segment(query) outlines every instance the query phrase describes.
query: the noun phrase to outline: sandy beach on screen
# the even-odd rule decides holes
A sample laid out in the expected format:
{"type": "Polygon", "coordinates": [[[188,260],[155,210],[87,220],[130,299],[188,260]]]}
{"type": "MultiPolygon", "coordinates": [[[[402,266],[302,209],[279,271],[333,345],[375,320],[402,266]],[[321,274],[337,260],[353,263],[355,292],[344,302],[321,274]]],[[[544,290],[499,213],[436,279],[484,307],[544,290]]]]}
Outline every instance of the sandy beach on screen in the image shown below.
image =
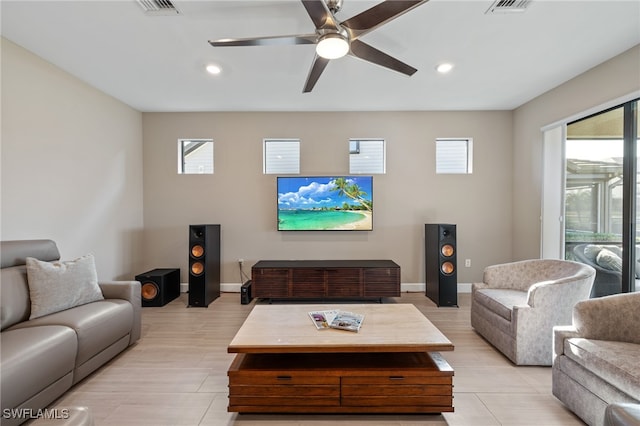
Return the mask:
{"type": "Polygon", "coordinates": [[[372,230],[372,212],[368,211],[359,211],[354,212],[365,216],[361,220],[332,228],[338,230],[372,230]]]}

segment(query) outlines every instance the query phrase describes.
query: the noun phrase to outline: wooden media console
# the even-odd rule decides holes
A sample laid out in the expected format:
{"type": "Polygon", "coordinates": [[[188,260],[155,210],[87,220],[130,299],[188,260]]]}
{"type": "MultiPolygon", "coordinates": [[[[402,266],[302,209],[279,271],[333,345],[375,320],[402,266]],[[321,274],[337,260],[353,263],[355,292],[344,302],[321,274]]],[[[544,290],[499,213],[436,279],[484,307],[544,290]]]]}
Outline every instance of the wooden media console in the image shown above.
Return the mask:
{"type": "Polygon", "coordinates": [[[256,263],[252,268],[252,293],[254,297],[273,299],[306,299],[341,298],[369,298],[400,297],[400,266],[390,260],[264,260],[256,263]]]}

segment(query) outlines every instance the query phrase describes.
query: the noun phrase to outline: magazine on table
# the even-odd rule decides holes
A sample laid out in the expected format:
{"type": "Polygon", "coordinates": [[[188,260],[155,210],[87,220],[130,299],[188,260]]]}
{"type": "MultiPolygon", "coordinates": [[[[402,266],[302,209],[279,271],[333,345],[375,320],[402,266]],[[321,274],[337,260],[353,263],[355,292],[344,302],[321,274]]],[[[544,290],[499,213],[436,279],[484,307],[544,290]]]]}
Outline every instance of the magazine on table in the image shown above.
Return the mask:
{"type": "Polygon", "coordinates": [[[339,312],[336,310],[325,310],[323,311],[313,311],[309,312],[309,315],[313,321],[317,329],[322,330],[330,328],[330,324],[339,312]]]}
{"type": "Polygon", "coordinates": [[[364,315],[347,311],[333,310],[326,310],[322,311],[313,311],[309,312],[309,315],[314,323],[314,324],[318,330],[323,330],[331,328],[358,332],[364,319],[364,315]]]}

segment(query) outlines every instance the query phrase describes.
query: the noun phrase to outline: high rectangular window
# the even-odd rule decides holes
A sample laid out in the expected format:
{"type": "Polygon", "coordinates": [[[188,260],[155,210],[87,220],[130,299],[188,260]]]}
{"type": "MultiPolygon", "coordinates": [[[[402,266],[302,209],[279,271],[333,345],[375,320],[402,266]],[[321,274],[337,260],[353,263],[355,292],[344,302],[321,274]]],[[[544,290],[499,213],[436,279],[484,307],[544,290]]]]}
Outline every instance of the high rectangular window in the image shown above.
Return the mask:
{"type": "Polygon", "coordinates": [[[385,139],[349,139],[349,166],[351,174],[383,174],[386,172],[385,151],[385,139]]]}
{"type": "Polygon", "coordinates": [[[180,139],[178,142],[178,174],[214,174],[214,144],[212,139],[180,139]]]}
{"type": "Polygon", "coordinates": [[[263,144],[263,174],[300,174],[300,139],[264,139],[263,144]]]}
{"type": "Polygon", "coordinates": [[[472,174],[473,143],[471,138],[440,138],[436,140],[436,174],[472,174]]]}

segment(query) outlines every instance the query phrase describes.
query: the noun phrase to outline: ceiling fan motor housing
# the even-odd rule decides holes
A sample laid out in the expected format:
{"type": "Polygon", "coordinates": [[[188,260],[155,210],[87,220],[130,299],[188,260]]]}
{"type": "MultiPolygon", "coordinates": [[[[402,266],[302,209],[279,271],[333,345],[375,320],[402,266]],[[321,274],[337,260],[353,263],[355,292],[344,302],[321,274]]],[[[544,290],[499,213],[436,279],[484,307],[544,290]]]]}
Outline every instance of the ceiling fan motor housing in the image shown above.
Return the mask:
{"type": "Polygon", "coordinates": [[[331,12],[335,14],[336,13],[341,9],[343,2],[343,0],[326,0],[326,3],[328,8],[331,12]]]}

